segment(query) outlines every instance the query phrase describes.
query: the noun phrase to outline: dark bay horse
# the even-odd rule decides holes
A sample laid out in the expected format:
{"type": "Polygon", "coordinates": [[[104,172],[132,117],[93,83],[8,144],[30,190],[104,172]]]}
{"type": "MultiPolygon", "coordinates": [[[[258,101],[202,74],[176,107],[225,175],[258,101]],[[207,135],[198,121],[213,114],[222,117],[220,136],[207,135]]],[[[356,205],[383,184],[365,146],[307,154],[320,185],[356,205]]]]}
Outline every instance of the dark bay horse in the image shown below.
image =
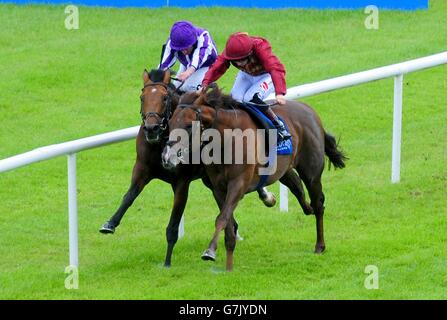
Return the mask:
{"type": "MultiPolygon", "coordinates": [[[[326,133],[316,112],[309,106],[299,102],[288,101],[286,105],[275,107],[274,111],[286,122],[292,136],[293,151],[291,155],[277,155],[276,170],[267,178],[266,185],[271,184],[278,180],[287,186],[298,200],[305,214],[315,214],[316,220],[317,238],[315,248],[315,253],[322,253],[325,249],[323,228],[324,196],[322,189],[321,176],[324,168],[325,154],[336,168],[343,168],[346,157],[338,148],[334,137],[326,133]],[[306,201],[302,180],[307,188],[311,201],[310,206],[306,201]]],[[[205,165],[206,172],[211,182],[214,194],[220,210],[215,222],[215,232],[209,245],[201,257],[205,260],[215,260],[218,238],[221,231],[225,230],[226,264],[226,270],[231,271],[233,267],[233,254],[236,244],[236,237],[233,226],[234,218],[233,213],[238,203],[246,193],[255,191],[261,178],[259,172],[262,164],[256,163],[211,163],[205,165]]],[[[257,125],[246,112],[238,108],[238,103],[229,96],[223,94],[216,88],[206,93],[193,93],[181,100],[169,123],[170,132],[176,129],[183,129],[189,131],[194,121],[198,122],[203,130],[212,128],[222,133],[227,129],[257,130],[257,125]],[[185,99],[194,100],[193,103],[185,103],[185,99]]],[[[178,145],[174,148],[176,142],[169,141],[163,153],[163,159],[165,167],[173,167],[179,162],[175,160],[177,155],[189,152],[191,146],[178,145]]],[[[221,153],[228,152],[228,148],[234,148],[234,143],[227,144],[223,142],[221,153]]],[[[262,142],[255,135],[255,149],[262,142]]],[[[238,152],[246,153],[247,141],[243,148],[239,148],[238,152]]]]}
{"type": "MultiPolygon", "coordinates": [[[[151,72],[144,70],[143,75],[143,88],[140,96],[141,104],[140,114],[143,120],[136,139],[136,161],[133,168],[130,186],[115,214],[101,227],[100,232],[105,234],[114,233],[127,210],[149,182],[154,179],[159,179],[170,184],[174,193],[174,201],[169,222],[166,229],[167,251],[164,266],[170,266],[173,249],[178,239],[178,228],[187,201],[189,186],[192,181],[200,178],[207,187],[212,187],[202,165],[179,166],[174,170],[167,170],[162,166],[161,155],[168,138],[168,122],[179,101],[179,94],[171,83],[171,74],[169,70],[151,70],[151,72]]],[[[275,204],[271,194],[264,189],[258,193],[266,206],[271,206],[275,204]]],[[[233,228],[237,229],[237,223],[233,228]]]]}

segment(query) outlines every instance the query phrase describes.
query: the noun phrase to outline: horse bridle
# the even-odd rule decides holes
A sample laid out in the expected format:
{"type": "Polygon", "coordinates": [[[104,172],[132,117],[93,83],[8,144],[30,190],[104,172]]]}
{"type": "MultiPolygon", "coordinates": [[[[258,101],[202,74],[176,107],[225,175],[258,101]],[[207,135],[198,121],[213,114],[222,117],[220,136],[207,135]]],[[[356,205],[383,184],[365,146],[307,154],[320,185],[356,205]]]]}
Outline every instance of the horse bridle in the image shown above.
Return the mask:
{"type": "MultiPolygon", "coordinates": [[[[190,109],[194,111],[196,115],[196,120],[194,121],[198,121],[200,125],[200,130],[203,132],[205,128],[202,122],[202,116],[201,118],[202,111],[200,107],[198,108],[193,108],[196,106],[193,104],[189,104],[183,103],[177,105],[177,108],[184,109],[190,109]]],[[[204,141],[201,141],[200,146],[200,148],[202,148],[210,142],[209,140],[206,144],[204,141]]],[[[214,110],[216,111],[216,115],[214,120],[213,123],[214,123],[217,118],[217,111],[219,110],[214,110]]]]}
{"type": "Polygon", "coordinates": [[[159,82],[155,82],[157,83],[153,83],[145,84],[143,88],[142,89],[143,92],[145,88],[152,86],[161,86],[165,88],[167,92],[166,100],[164,105],[165,109],[164,113],[162,114],[161,114],[157,112],[150,111],[152,112],[143,113],[143,105],[141,108],[140,112],[142,119],[142,121],[144,121],[149,117],[154,117],[157,119],[157,123],[163,131],[166,130],[167,126],[168,126],[168,122],[172,114],[172,93],[169,87],[165,83],[159,82]]]}
{"type": "MultiPolygon", "coordinates": [[[[176,106],[181,109],[190,109],[194,111],[196,115],[196,121],[198,121],[200,125],[200,129],[203,131],[204,130],[204,126],[202,122],[202,116],[201,118],[202,111],[200,107],[198,108],[193,108],[196,106],[193,104],[189,104],[183,103],[176,106]]],[[[214,118],[217,118],[217,109],[216,112],[216,117],[214,118]]]]}

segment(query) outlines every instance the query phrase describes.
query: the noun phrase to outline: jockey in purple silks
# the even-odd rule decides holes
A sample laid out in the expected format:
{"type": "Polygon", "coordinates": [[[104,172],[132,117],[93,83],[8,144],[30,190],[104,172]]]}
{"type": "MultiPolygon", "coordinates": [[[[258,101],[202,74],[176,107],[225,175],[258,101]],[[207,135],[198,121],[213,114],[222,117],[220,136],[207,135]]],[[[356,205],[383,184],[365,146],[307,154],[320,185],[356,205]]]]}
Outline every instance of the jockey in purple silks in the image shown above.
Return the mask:
{"type": "Polygon", "coordinates": [[[180,89],[185,92],[197,90],[203,79],[206,72],[216,59],[218,54],[216,45],[207,30],[194,26],[190,21],[177,21],[172,26],[169,37],[166,43],[160,64],[158,68],[164,70],[171,68],[178,58],[180,63],[180,67],[175,77],[181,81],[175,81],[174,83],[178,88],[183,80],[184,82],[180,89]]]}

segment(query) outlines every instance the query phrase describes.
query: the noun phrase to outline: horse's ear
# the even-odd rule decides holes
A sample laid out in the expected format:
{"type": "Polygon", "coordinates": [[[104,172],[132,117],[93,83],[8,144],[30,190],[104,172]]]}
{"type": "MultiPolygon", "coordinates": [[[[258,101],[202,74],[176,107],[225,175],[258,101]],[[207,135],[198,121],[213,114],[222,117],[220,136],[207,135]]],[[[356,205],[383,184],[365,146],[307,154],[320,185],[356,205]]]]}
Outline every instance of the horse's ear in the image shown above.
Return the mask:
{"type": "Polygon", "coordinates": [[[203,90],[204,93],[208,93],[211,89],[212,90],[218,89],[218,87],[217,83],[213,82],[214,83],[211,83],[207,86],[206,86],[205,90],[203,90]]]}
{"type": "Polygon", "coordinates": [[[143,76],[143,83],[145,84],[150,81],[149,74],[147,70],[145,68],[144,70],[142,78],[143,76]]]}
{"type": "Polygon", "coordinates": [[[210,84],[209,87],[211,89],[219,89],[218,86],[219,85],[215,82],[214,82],[210,84]]]}
{"type": "Polygon", "coordinates": [[[211,83],[209,87],[208,88],[207,92],[207,96],[214,97],[212,98],[217,98],[221,96],[222,93],[217,84],[218,83],[211,83]]]}
{"type": "Polygon", "coordinates": [[[170,80],[171,74],[169,69],[168,69],[164,72],[163,83],[168,84],[169,84],[171,79],[170,80]]]}
{"type": "Polygon", "coordinates": [[[220,102],[220,101],[222,97],[222,93],[220,89],[218,88],[217,84],[214,83],[209,86],[207,91],[205,95],[204,96],[204,101],[211,106],[215,107],[219,107],[221,103],[220,102]]]}

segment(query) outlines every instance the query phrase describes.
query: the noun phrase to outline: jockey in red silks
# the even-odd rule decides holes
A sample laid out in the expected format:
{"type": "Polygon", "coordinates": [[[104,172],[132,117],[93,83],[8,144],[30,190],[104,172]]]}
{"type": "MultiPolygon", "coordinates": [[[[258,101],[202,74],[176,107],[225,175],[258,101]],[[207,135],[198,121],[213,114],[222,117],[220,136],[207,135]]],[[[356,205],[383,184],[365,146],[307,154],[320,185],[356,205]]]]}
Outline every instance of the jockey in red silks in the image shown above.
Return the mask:
{"type": "Polygon", "coordinates": [[[225,49],[218,57],[206,73],[201,86],[205,88],[211,83],[219,79],[227,70],[231,64],[240,70],[237,76],[231,91],[231,96],[236,100],[240,102],[252,102],[271,120],[276,127],[281,138],[285,139],[290,137],[283,123],[268,105],[262,101],[270,94],[275,92],[276,96],[276,101],[279,105],[283,105],[287,102],[284,96],[286,93],[285,70],[284,66],[273,53],[270,44],[266,39],[254,36],[250,36],[246,33],[238,32],[231,35],[227,41],[225,49]]]}
{"type": "Polygon", "coordinates": [[[170,35],[164,47],[160,64],[158,68],[164,70],[172,67],[178,58],[180,66],[176,76],[180,81],[175,81],[174,83],[178,88],[183,80],[184,82],[181,87],[181,91],[195,91],[201,83],[206,72],[211,64],[216,60],[218,53],[216,45],[207,30],[194,26],[190,21],[177,21],[171,26],[170,35]]]}

